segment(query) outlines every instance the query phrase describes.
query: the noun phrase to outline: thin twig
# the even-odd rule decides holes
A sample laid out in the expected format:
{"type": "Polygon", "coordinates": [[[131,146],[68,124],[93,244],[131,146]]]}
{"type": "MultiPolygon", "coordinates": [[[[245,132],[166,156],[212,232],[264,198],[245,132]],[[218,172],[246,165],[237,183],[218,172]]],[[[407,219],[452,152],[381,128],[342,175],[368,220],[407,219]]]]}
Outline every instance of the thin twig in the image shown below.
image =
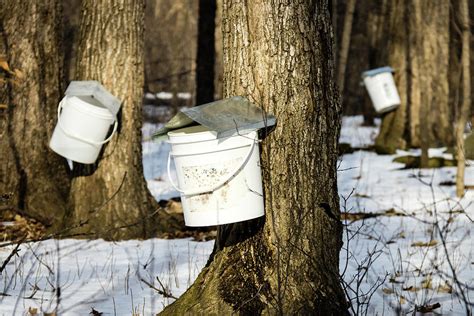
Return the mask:
{"type": "Polygon", "coordinates": [[[13,257],[14,255],[18,255],[20,245],[21,245],[26,238],[24,237],[23,239],[19,241],[14,249],[13,249],[0,268],[0,276],[4,270],[9,262],[13,257]]]}
{"type": "Polygon", "coordinates": [[[141,281],[151,288],[158,292],[158,293],[166,298],[172,298],[176,300],[178,299],[178,298],[174,296],[168,291],[164,288],[161,282],[157,276],[157,279],[163,289],[162,291],[149,282],[142,278],[140,278],[140,282],[141,281]]]}

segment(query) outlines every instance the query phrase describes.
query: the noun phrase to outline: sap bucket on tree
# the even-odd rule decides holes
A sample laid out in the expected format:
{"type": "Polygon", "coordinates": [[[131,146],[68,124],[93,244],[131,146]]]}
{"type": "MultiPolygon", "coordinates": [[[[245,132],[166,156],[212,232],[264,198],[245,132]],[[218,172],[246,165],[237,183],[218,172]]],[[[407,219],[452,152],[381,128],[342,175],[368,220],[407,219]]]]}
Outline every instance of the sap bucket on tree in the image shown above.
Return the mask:
{"type": "Polygon", "coordinates": [[[239,96],[183,110],[179,113],[160,131],[156,135],[167,135],[172,148],[168,160],[168,173],[170,181],[176,190],[180,192],[185,222],[187,226],[209,226],[225,224],[243,221],[259,217],[264,215],[264,203],[260,162],[258,130],[274,125],[276,121],[273,116],[264,114],[262,110],[251,103],[246,99],[239,96]],[[174,160],[177,177],[177,184],[171,177],[171,160],[174,160]]]}
{"type": "Polygon", "coordinates": [[[103,144],[111,140],[117,129],[118,122],[116,116],[120,108],[120,101],[112,95],[97,81],[74,81],[69,84],[64,97],[58,105],[58,114],[57,123],[55,128],[49,145],[51,149],[60,155],[73,161],[86,164],[90,164],[95,162],[99,154],[103,144]],[[112,132],[108,135],[111,126],[113,126],[112,132]]]}
{"type": "Polygon", "coordinates": [[[377,113],[384,113],[396,109],[400,104],[400,98],[392,74],[395,71],[390,67],[381,67],[364,72],[362,75],[363,82],[366,87],[372,102],[377,113]]]}

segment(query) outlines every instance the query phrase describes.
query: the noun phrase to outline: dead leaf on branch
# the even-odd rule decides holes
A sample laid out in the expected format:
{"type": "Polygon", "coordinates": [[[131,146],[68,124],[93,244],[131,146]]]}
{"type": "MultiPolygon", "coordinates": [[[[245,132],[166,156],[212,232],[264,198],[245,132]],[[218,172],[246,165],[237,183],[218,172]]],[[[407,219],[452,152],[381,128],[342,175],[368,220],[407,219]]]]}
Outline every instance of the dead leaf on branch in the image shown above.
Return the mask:
{"type": "Polygon", "coordinates": [[[21,70],[17,69],[12,70],[9,65],[5,57],[4,56],[0,56],[0,83],[5,83],[6,81],[5,79],[9,80],[14,83],[12,84],[16,84],[18,85],[25,77],[25,75],[21,70]]]}
{"type": "Polygon", "coordinates": [[[11,71],[9,67],[8,63],[5,57],[5,56],[1,55],[3,56],[0,56],[0,68],[4,70],[5,71],[10,73],[11,71]]]}

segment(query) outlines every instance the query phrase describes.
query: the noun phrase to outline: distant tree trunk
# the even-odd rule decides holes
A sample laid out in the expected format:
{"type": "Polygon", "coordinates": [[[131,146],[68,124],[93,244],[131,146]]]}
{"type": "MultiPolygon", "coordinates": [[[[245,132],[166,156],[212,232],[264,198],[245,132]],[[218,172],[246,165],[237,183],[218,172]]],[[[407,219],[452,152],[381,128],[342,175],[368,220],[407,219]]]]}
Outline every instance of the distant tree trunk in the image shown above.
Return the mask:
{"type": "Polygon", "coordinates": [[[337,85],[338,85],[341,97],[341,101],[343,99],[345,82],[346,67],[347,63],[350,45],[354,12],[355,8],[356,0],[349,0],[346,5],[346,11],[344,17],[344,24],[342,32],[342,38],[341,38],[339,54],[337,72],[337,85]]]}
{"type": "Polygon", "coordinates": [[[146,0],[145,25],[145,57],[146,91],[151,93],[166,92],[173,92],[173,101],[160,100],[160,105],[167,101],[172,105],[173,111],[177,111],[180,106],[187,105],[193,105],[195,101],[196,82],[195,78],[197,39],[198,1],[180,0],[146,0]],[[192,97],[188,99],[178,98],[178,92],[186,92],[191,93],[192,97]]]}
{"type": "Polygon", "coordinates": [[[215,52],[214,75],[214,99],[218,100],[223,98],[223,49],[222,26],[222,12],[223,0],[216,0],[216,15],[215,22],[216,20],[215,29],[215,52]]]}
{"type": "Polygon", "coordinates": [[[454,139],[451,126],[452,118],[449,101],[449,82],[448,78],[449,60],[449,1],[417,1],[399,0],[391,2],[389,39],[389,64],[396,69],[396,83],[401,97],[402,105],[395,111],[384,115],[380,133],[376,140],[377,149],[382,152],[393,153],[396,148],[417,147],[421,146],[425,148],[430,146],[451,145],[454,139]]]}
{"type": "Polygon", "coordinates": [[[337,65],[338,61],[338,58],[337,53],[339,50],[339,44],[338,46],[339,41],[338,34],[338,18],[339,20],[338,13],[338,0],[331,0],[330,7],[331,20],[333,29],[334,39],[334,50],[336,53],[334,57],[335,64],[337,65]]]}
{"type": "Polygon", "coordinates": [[[458,197],[464,196],[464,192],[465,186],[464,182],[465,164],[464,135],[464,129],[470,113],[471,101],[471,89],[470,66],[470,24],[468,0],[462,0],[460,3],[460,10],[462,38],[462,54],[461,58],[462,70],[462,102],[457,120],[456,129],[456,150],[457,164],[456,187],[456,192],[458,197]]]}
{"type": "Polygon", "coordinates": [[[327,1],[276,1],[224,1],[223,11],[224,49],[224,96],[241,95],[246,96],[269,112],[277,116],[278,126],[263,143],[262,163],[267,217],[219,227],[215,248],[209,262],[190,289],[178,300],[163,311],[163,315],[206,314],[226,315],[233,313],[247,315],[255,314],[304,315],[347,315],[346,303],[339,280],[338,267],[342,229],[337,192],[336,167],[341,108],[335,83],[332,30],[327,1]]]}
{"type": "MultiPolygon", "coordinates": [[[[366,90],[361,84],[361,75],[364,71],[386,65],[386,37],[388,24],[386,11],[389,6],[387,4],[388,0],[381,1],[357,1],[355,6],[348,55],[345,69],[344,82],[344,91],[340,91],[343,97],[342,103],[345,115],[353,115],[364,114],[364,125],[373,125],[376,113],[366,90]]],[[[339,21],[340,24],[345,21],[339,21]]],[[[341,33],[338,38],[342,37],[341,33]]]]}
{"type": "Polygon", "coordinates": [[[62,95],[63,81],[61,34],[61,9],[58,1],[30,1],[6,0],[0,6],[0,55],[4,55],[11,71],[16,72],[9,81],[4,82],[0,79],[1,103],[8,107],[0,112],[0,193],[14,193],[10,205],[20,208],[53,228],[61,224],[66,212],[66,201],[69,189],[69,178],[66,161],[49,150],[48,144],[56,122],[56,108],[62,95]]]}
{"type": "Polygon", "coordinates": [[[214,73],[215,51],[215,27],[216,5],[216,0],[199,0],[198,33],[197,61],[196,78],[196,84],[197,88],[196,95],[196,104],[202,104],[212,102],[214,99],[214,73]]]}
{"type": "MultiPolygon", "coordinates": [[[[387,40],[386,36],[389,23],[386,19],[389,6],[388,0],[381,1],[359,1],[358,4],[362,8],[356,7],[356,11],[360,12],[364,20],[362,21],[365,25],[365,32],[359,32],[357,35],[364,37],[367,41],[367,68],[362,70],[372,69],[386,65],[387,55],[386,49],[387,45],[387,40]],[[362,10],[366,10],[366,17],[362,14],[362,10]],[[365,4],[365,6],[360,5],[365,4]]],[[[360,84],[357,90],[354,88],[359,94],[363,94],[362,100],[363,104],[364,124],[367,125],[374,125],[374,121],[376,113],[373,106],[366,89],[361,89],[360,84]]],[[[351,55],[355,57],[349,61],[349,64],[353,64],[357,61],[361,62],[360,57],[355,54],[351,55]]],[[[357,76],[358,79],[361,71],[360,70],[355,73],[348,73],[349,76],[357,76]]]]}
{"type": "Polygon", "coordinates": [[[67,1],[62,1],[63,19],[63,29],[64,43],[63,47],[64,51],[64,71],[66,80],[69,81],[74,78],[75,64],[77,45],[77,37],[79,30],[80,14],[81,0],[69,0],[67,1]]]}
{"type": "Polygon", "coordinates": [[[145,237],[151,236],[156,229],[155,224],[157,205],[147,188],[143,173],[141,143],[141,130],[142,122],[141,103],[144,81],[143,57],[144,53],[144,0],[124,1],[103,1],[83,0],[76,70],[76,80],[97,80],[122,101],[118,132],[106,146],[96,165],[90,166],[81,166],[75,165],[74,176],[70,198],[71,206],[74,211],[72,219],[74,223],[87,222],[79,231],[96,234],[96,236],[111,239],[145,237]]]}
{"type": "Polygon", "coordinates": [[[401,99],[401,103],[397,110],[384,114],[379,134],[375,142],[377,151],[381,152],[394,153],[397,148],[406,148],[407,144],[406,135],[406,125],[408,114],[408,99],[410,85],[409,78],[407,75],[409,66],[408,35],[409,30],[408,23],[407,0],[394,0],[391,4],[386,20],[389,25],[388,30],[389,40],[386,48],[389,52],[387,59],[389,65],[393,65],[396,71],[394,75],[398,91],[401,99]]]}

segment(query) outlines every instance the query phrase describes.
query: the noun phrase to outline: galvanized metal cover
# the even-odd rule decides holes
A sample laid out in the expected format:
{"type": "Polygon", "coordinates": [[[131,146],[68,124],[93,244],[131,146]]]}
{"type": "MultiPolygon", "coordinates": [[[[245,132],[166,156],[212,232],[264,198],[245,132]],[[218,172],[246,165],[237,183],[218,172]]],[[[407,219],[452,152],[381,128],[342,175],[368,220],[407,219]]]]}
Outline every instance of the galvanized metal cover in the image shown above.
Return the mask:
{"type": "Polygon", "coordinates": [[[65,95],[70,96],[83,96],[92,97],[96,99],[105,107],[110,110],[110,111],[115,117],[120,110],[121,102],[119,99],[114,96],[108,91],[97,81],[71,81],[68,87],[65,92],[65,95]]]}
{"type": "Polygon", "coordinates": [[[273,115],[266,113],[260,108],[252,103],[246,98],[239,96],[229,98],[189,108],[183,109],[176,115],[161,129],[152,136],[159,137],[172,130],[185,127],[197,123],[217,132],[219,138],[246,133],[263,128],[272,126],[276,124],[276,119],[273,115]]]}

